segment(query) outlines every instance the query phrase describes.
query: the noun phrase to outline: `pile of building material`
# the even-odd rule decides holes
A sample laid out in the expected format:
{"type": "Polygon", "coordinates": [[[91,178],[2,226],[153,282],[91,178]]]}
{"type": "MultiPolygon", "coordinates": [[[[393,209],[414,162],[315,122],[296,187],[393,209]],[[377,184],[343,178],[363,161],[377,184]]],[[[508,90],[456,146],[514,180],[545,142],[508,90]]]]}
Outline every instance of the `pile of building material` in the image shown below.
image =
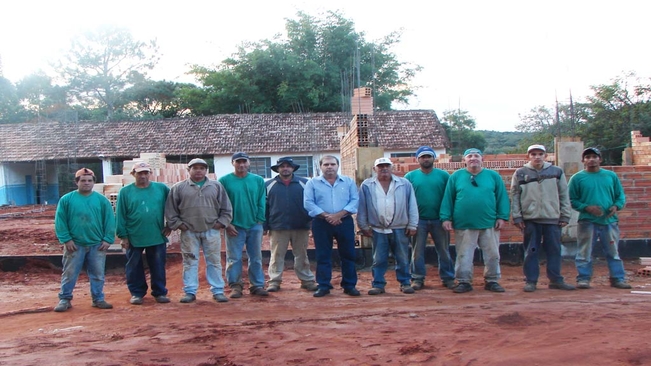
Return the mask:
{"type": "Polygon", "coordinates": [[[638,276],[651,276],[651,257],[640,257],[640,264],[645,266],[645,268],[642,268],[637,271],[638,276]]]}

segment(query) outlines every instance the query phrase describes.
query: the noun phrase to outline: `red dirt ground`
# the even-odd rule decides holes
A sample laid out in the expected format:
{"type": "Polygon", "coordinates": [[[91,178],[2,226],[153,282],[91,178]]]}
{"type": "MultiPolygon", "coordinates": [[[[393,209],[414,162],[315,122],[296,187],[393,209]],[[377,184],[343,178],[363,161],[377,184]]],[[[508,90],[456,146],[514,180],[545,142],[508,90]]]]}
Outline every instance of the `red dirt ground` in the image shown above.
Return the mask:
{"type": "MultiPolygon", "coordinates": [[[[32,259],[17,272],[0,272],[0,319],[2,326],[0,337],[0,365],[390,365],[645,365],[651,363],[651,342],[649,338],[651,297],[608,287],[607,269],[602,260],[597,263],[593,289],[568,292],[547,289],[543,278],[535,293],[523,293],[521,267],[502,266],[504,294],[483,291],[481,267],[475,269],[475,291],[457,295],[439,285],[435,267],[429,268],[427,287],[413,295],[400,294],[393,272],[388,273],[387,295],[366,296],[371,280],[370,270],[359,271],[361,297],[349,297],[336,288],[331,295],[318,299],[298,288],[300,284],[290,269],[286,270],[282,290],[265,298],[246,296],[240,299],[218,304],[212,300],[203,275],[196,304],[180,304],[178,300],[182,294],[182,266],[179,259],[170,260],[168,267],[168,286],[173,303],[157,305],[150,296],[142,306],[130,305],[123,272],[111,269],[107,275],[105,289],[107,300],[115,305],[113,310],[99,310],[91,307],[87,276],[81,276],[74,293],[73,308],[65,313],[52,313],[59,288],[60,270],[46,262],[32,259]]],[[[33,217],[11,218],[0,216],[0,255],[22,252],[9,247],[48,248],[34,245],[54,242],[51,217],[37,218],[33,217]]],[[[625,263],[629,280],[637,291],[651,291],[651,278],[633,276],[641,265],[628,259],[625,263]]],[[[565,261],[564,274],[572,283],[575,276],[573,262],[565,261]]],[[[340,272],[333,273],[333,285],[340,281],[340,272]]],[[[49,253],[62,248],[53,245],[49,253]]]]}

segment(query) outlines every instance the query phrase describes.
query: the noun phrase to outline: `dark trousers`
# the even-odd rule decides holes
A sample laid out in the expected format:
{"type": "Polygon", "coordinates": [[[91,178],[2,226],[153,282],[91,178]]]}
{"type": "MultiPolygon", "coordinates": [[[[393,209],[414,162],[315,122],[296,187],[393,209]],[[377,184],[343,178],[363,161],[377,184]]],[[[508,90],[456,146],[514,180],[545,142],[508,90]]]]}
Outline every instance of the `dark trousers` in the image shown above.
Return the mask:
{"type": "Polygon", "coordinates": [[[315,247],[317,264],[316,273],[316,280],[320,289],[329,289],[333,288],[331,284],[332,274],[332,259],[333,239],[336,239],[338,252],[341,262],[342,276],[341,287],[345,289],[351,289],[355,287],[357,282],[357,275],[355,265],[355,242],[354,223],[352,217],[348,216],[343,219],[341,224],[337,225],[331,225],[326,220],[318,218],[314,219],[312,223],[312,231],[315,247]]]}

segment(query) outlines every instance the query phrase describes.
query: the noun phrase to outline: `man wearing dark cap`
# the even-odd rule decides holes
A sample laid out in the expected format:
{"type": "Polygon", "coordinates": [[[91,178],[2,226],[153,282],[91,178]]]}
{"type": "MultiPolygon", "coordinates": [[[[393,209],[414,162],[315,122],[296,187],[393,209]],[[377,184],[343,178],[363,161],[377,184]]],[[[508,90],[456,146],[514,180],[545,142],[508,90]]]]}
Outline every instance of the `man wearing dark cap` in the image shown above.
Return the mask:
{"type": "Polygon", "coordinates": [[[530,145],[527,151],[529,162],[514,172],[511,185],[511,208],[514,225],[524,232],[523,244],[525,249],[523,270],[526,282],[524,288],[524,292],[532,292],[536,290],[540,270],[539,263],[539,251],[544,251],[547,261],[546,270],[550,289],[571,290],[576,289],[572,285],[565,283],[561,271],[562,258],[561,253],[561,229],[569,223],[571,215],[571,209],[566,178],[562,169],[544,160],[547,156],[546,149],[542,144],[530,145]]]}
{"type": "Polygon", "coordinates": [[[421,146],[415,153],[421,169],[408,172],[405,177],[414,187],[419,213],[419,221],[411,258],[411,285],[416,290],[420,290],[424,285],[426,273],[425,256],[428,234],[433,239],[438,259],[438,270],[440,278],[444,286],[450,288],[454,287],[454,265],[449,250],[449,233],[443,229],[439,211],[447,183],[449,179],[449,172],[433,167],[436,154],[430,146],[421,146]]]}
{"type": "Polygon", "coordinates": [[[226,278],[231,291],[230,298],[239,298],[243,296],[242,267],[243,250],[245,246],[248,258],[248,264],[249,290],[252,295],[261,296],[268,296],[268,292],[264,288],[265,279],[262,264],[262,256],[261,249],[263,233],[263,224],[265,220],[265,207],[266,195],[264,179],[260,176],[249,172],[250,160],[248,155],[243,152],[237,152],[232,157],[232,164],[234,168],[234,172],[224,176],[220,180],[227,192],[233,206],[233,222],[226,227],[227,253],[226,278]]]}
{"type": "Polygon", "coordinates": [[[63,272],[61,282],[61,290],[58,296],[60,301],[53,310],[57,312],[63,312],[71,308],[72,293],[81,270],[85,263],[90,283],[92,306],[101,309],[111,309],[112,305],[106,302],[103,293],[106,252],[115,239],[115,218],[112,206],[108,199],[101,194],[93,191],[93,187],[96,179],[93,170],[83,168],[75,173],[75,179],[78,189],[64,195],[58,202],[55,217],[55,230],[58,240],[64,245],[63,264],[63,272]]]}
{"type": "Polygon", "coordinates": [[[457,253],[455,267],[455,274],[458,284],[453,290],[456,294],[472,291],[473,265],[474,252],[478,246],[481,250],[485,266],[484,270],[485,290],[496,292],[502,292],[506,291],[498,283],[500,276],[499,233],[509,219],[510,213],[510,205],[508,195],[501,177],[498,173],[492,170],[483,168],[483,156],[481,150],[471,147],[464,152],[464,161],[467,168],[458,170],[452,174],[447,184],[440,212],[443,228],[448,231],[455,230],[455,245],[457,253]]]}
{"type": "Polygon", "coordinates": [[[181,229],[181,250],[183,258],[183,270],[184,296],[180,299],[180,303],[190,303],[195,301],[199,285],[198,278],[198,264],[201,250],[203,251],[206,267],[206,279],[209,284],[213,299],[218,302],[227,302],[228,298],[224,294],[224,281],[222,276],[221,253],[221,241],[220,230],[229,225],[232,218],[232,206],[224,188],[218,181],[207,179],[208,165],[203,159],[196,158],[187,163],[190,177],[184,181],[176,183],[171,189],[165,207],[165,215],[168,227],[173,230],[181,229]]]}
{"type": "Polygon", "coordinates": [[[577,279],[577,288],[589,290],[593,272],[592,263],[592,250],[598,241],[606,255],[610,276],[610,286],[621,289],[630,289],[631,285],[626,282],[624,267],[618,253],[618,248],[620,235],[619,230],[617,212],[625,207],[625,195],[620,180],[614,172],[600,168],[601,156],[599,149],[592,147],[588,147],[582,153],[583,170],[573,175],[569,182],[569,194],[572,208],[579,212],[577,235],[578,251],[575,258],[575,262],[578,274],[577,279]]]}
{"type": "Polygon", "coordinates": [[[134,164],[131,173],[135,178],[135,182],[124,187],[120,191],[118,196],[116,213],[117,219],[117,235],[121,240],[122,247],[126,252],[127,261],[125,270],[126,274],[127,286],[132,296],[129,302],[134,305],[142,305],[148,289],[143,258],[144,251],[149,269],[151,284],[151,294],[157,303],[169,303],[171,299],[167,298],[166,277],[165,271],[167,239],[172,230],[165,226],[164,217],[165,204],[170,190],[165,184],[150,181],[151,167],[147,162],[139,161],[134,164]]]}
{"type": "Polygon", "coordinates": [[[264,230],[269,232],[271,247],[271,256],[268,271],[269,279],[267,291],[272,292],[280,291],[284,266],[284,260],[290,241],[294,258],[294,272],[301,282],[301,288],[311,291],[317,291],[315,277],[310,268],[310,264],[307,254],[311,218],[303,206],[303,196],[304,188],[308,180],[301,177],[295,176],[294,172],[301,166],[295,163],[291,157],[281,157],[271,170],[279,174],[265,183],[267,195],[266,202],[266,220],[264,224],[264,230]]]}

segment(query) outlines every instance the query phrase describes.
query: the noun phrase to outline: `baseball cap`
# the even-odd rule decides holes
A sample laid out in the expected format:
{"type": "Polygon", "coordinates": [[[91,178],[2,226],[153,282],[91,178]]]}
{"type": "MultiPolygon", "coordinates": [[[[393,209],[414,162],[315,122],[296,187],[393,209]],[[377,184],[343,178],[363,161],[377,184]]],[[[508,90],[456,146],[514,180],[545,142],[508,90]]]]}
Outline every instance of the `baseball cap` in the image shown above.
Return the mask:
{"type": "Polygon", "coordinates": [[[75,178],[86,175],[95,176],[93,171],[87,168],[82,168],[75,173],[75,178]]]}
{"type": "Polygon", "coordinates": [[[600,150],[594,147],[589,147],[585,149],[584,149],[582,153],[582,158],[590,154],[594,154],[600,157],[601,157],[601,155],[600,150]]]}
{"type": "Polygon", "coordinates": [[[188,168],[189,168],[196,164],[200,164],[205,166],[208,167],[208,165],[206,161],[200,158],[194,158],[187,164],[188,168]]]}
{"type": "Polygon", "coordinates": [[[232,157],[232,161],[240,160],[243,159],[250,160],[249,156],[244,152],[236,152],[232,157]]]}
{"type": "Polygon", "coordinates": [[[374,166],[377,166],[382,164],[386,164],[393,165],[393,164],[389,158],[383,157],[375,160],[374,166]]]}
{"type": "Polygon", "coordinates": [[[474,148],[469,148],[464,152],[463,156],[466,156],[470,154],[474,154],[475,153],[483,156],[483,154],[480,149],[474,148]]]}
{"type": "Polygon", "coordinates": [[[431,147],[427,146],[422,146],[418,148],[416,152],[416,157],[418,158],[424,155],[431,155],[434,159],[437,156],[435,152],[431,147]]]}
{"type": "Polygon", "coordinates": [[[546,148],[542,145],[538,144],[534,144],[534,145],[529,146],[527,150],[527,153],[531,152],[533,150],[540,150],[546,153],[546,148]]]}
{"type": "Polygon", "coordinates": [[[138,162],[136,163],[135,163],[132,169],[132,173],[136,173],[140,172],[145,171],[151,172],[151,167],[148,163],[144,162],[138,162]]]}

